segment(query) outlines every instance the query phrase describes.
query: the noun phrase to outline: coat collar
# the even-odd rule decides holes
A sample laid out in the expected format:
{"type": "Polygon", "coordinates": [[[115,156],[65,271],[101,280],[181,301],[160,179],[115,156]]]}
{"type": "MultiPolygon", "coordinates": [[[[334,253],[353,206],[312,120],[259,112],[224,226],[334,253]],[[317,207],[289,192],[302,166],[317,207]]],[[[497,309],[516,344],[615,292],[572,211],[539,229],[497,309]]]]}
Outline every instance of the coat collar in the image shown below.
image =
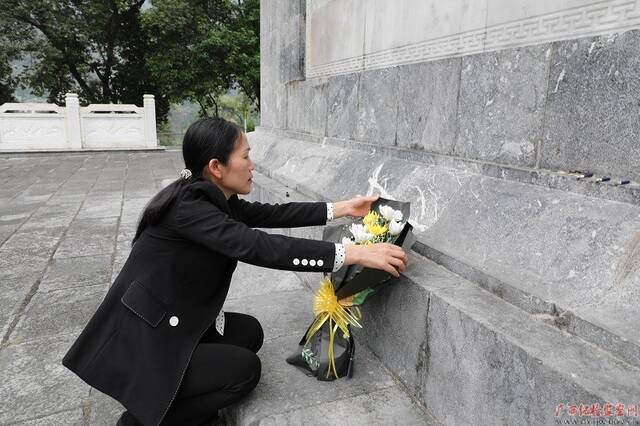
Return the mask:
{"type": "Polygon", "coordinates": [[[230,215],[232,214],[230,206],[234,204],[237,199],[237,195],[233,195],[227,200],[221,189],[213,183],[203,178],[198,178],[198,179],[189,185],[188,184],[188,189],[200,192],[208,199],[223,211],[230,215]]]}

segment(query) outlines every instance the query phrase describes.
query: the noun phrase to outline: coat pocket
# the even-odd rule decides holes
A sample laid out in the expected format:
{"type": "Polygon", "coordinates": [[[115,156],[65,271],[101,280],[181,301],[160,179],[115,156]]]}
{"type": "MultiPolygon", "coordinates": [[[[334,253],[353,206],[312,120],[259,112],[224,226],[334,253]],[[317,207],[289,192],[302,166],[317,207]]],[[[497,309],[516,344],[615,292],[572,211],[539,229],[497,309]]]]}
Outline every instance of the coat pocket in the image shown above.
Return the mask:
{"type": "Polygon", "coordinates": [[[154,296],[139,282],[134,280],[121,298],[121,302],[130,310],[154,328],[158,325],[165,315],[166,311],[164,305],[154,296]]]}

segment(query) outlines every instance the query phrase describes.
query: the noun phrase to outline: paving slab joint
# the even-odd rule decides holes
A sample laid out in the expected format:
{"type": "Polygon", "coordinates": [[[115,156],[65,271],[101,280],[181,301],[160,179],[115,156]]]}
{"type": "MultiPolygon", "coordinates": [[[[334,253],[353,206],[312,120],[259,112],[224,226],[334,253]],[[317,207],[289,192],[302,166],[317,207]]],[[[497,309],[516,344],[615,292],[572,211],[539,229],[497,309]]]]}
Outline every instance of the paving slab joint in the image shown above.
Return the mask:
{"type": "MultiPolygon", "coordinates": [[[[53,247],[46,266],[41,272],[39,277],[32,286],[20,305],[17,311],[0,343],[0,350],[3,349],[7,346],[12,333],[27,307],[30,302],[37,292],[46,271],[53,263],[53,258],[60,245],[68,233],[69,227],[66,227],[59,239],[53,247]]],[[[89,194],[97,182],[98,176],[96,172],[96,177],[89,189],[85,194],[83,199],[73,216],[71,223],[77,218],[85,203],[87,198],[87,194],[89,194]]],[[[89,157],[83,161],[83,166],[88,161],[89,157]]],[[[104,163],[102,167],[104,169],[104,163]]],[[[57,188],[59,189],[62,185],[57,188]]],[[[55,193],[50,198],[56,193],[55,193]]]]}
{"type": "MultiPolygon", "coordinates": [[[[26,308],[36,293],[40,285],[42,277],[35,281],[35,282],[31,287],[29,291],[22,301],[10,323],[5,334],[2,339],[0,343],[0,350],[4,349],[8,344],[9,339],[21,317],[26,308]]],[[[49,263],[52,261],[50,259],[49,263]]]]}
{"type": "MultiPolygon", "coordinates": [[[[35,422],[42,419],[46,419],[48,417],[63,413],[70,412],[74,411],[78,409],[83,408],[82,406],[77,406],[70,408],[66,408],[62,410],[50,411],[36,416],[7,423],[3,423],[3,425],[14,425],[23,424],[27,422],[35,422]]],[[[48,423],[41,423],[44,424],[50,424],[48,423]]]]}
{"type": "MultiPolygon", "coordinates": [[[[391,377],[394,383],[394,385],[383,388],[382,389],[387,389],[395,386],[407,396],[411,401],[424,415],[432,420],[436,420],[419,396],[421,391],[417,388],[413,390],[408,388],[404,381],[392,370],[388,368],[385,362],[376,354],[374,350],[367,345],[367,346],[373,357],[379,361],[382,367],[391,377]]],[[[425,356],[423,360],[425,363],[429,359],[428,346],[427,340],[423,341],[420,346],[421,351],[424,349],[425,356]]],[[[381,389],[376,389],[360,395],[365,395],[380,391],[381,389]]],[[[427,303],[427,310],[428,308],[430,303],[427,303]]]]}
{"type": "MultiPolygon", "coordinates": [[[[82,406],[82,419],[83,425],[88,426],[91,424],[91,415],[93,406],[92,402],[88,399],[87,399],[82,406]]],[[[89,394],[90,395],[92,390],[93,389],[90,389],[89,394]]]]}
{"type": "MultiPolygon", "coordinates": [[[[120,211],[117,220],[115,232],[115,236],[113,244],[113,249],[111,257],[111,277],[113,277],[116,265],[116,261],[118,244],[120,235],[120,228],[122,221],[122,217],[124,209],[126,184],[128,176],[129,168],[129,163],[127,160],[126,164],[121,188],[120,211]]],[[[109,282],[109,287],[111,284],[109,282]]]]}
{"type": "MultiPolygon", "coordinates": [[[[4,240],[0,241],[0,248],[6,242],[24,226],[35,214],[41,206],[31,212],[20,224],[15,230],[8,235],[4,240]]],[[[41,182],[41,180],[39,177],[35,182],[31,183],[28,187],[12,196],[9,200],[13,200],[23,193],[30,190],[33,186],[41,182]]],[[[55,191],[44,201],[42,205],[46,205],[46,204],[60,189],[69,179],[69,176],[65,180],[59,183],[55,191]]],[[[89,157],[87,157],[83,162],[83,166],[87,161],[89,157]]],[[[62,163],[61,163],[55,168],[56,172],[62,163]]]]}
{"type": "MultiPolygon", "coordinates": [[[[429,360],[431,356],[431,349],[429,343],[429,337],[431,332],[430,328],[429,313],[431,305],[432,295],[430,291],[427,296],[427,304],[425,312],[425,332],[423,340],[420,345],[419,350],[418,361],[416,365],[416,373],[418,377],[427,377],[429,374],[429,360]]],[[[420,402],[419,396],[421,391],[419,386],[416,383],[415,394],[410,395],[420,402]]]]}

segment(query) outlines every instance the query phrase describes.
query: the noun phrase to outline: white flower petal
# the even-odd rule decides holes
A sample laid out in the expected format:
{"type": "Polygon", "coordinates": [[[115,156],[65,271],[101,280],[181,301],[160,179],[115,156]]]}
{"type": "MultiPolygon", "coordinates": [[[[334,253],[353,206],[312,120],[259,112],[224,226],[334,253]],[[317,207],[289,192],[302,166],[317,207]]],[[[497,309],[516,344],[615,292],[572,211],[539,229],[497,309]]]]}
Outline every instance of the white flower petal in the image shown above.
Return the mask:
{"type": "Polygon", "coordinates": [[[355,244],[355,243],[352,239],[345,237],[343,237],[342,240],[342,244],[346,246],[347,245],[355,244]]]}
{"type": "Polygon", "coordinates": [[[404,223],[396,221],[392,221],[389,225],[389,233],[394,236],[400,234],[400,233],[404,227],[404,223]]]}
{"type": "Polygon", "coordinates": [[[352,224],[350,227],[350,231],[355,239],[356,243],[361,243],[369,240],[373,238],[373,235],[368,232],[364,225],[360,224],[352,224]]]}
{"type": "Polygon", "coordinates": [[[391,207],[387,205],[383,205],[379,207],[379,209],[380,213],[385,220],[389,222],[389,221],[393,220],[395,210],[391,207]]]}

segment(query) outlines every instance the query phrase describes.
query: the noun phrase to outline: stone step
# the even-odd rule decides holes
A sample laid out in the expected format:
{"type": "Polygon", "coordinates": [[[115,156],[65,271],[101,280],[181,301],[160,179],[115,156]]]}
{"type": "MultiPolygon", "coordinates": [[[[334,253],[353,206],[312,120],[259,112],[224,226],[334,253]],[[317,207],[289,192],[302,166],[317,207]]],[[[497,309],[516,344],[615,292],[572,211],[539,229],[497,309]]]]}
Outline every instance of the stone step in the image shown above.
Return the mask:
{"type": "Polygon", "coordinates": [[[390,283],[367,301],[363,308],[363,329],[356,333],[359,342],[365,342],[382,361],[410,390],[412,396],[420,401],[444,424],[554,424],[554,411],[561,403],[566,407],[572,404],[613,403],[636,404],[640,395],[640,370],[596,346],[547,323],[536,316],[528,313],[418,254],[411,253],[410,266],[400,280],[390,283]]]}
{"type": "MultiPolygon", "coordinates": [[[[224,410],[228,424],[241,425],[281,425],[296,424],[331,425],[339,424],[412,425],[433,425],[438,424],[434,418],[407,395],[404,387],[363,344],[357,344],[354,378],[345,378],[331,382],[323,382],[310,377],[285,362],[286,357],[293,353],[301,336],[312,319],[312,294],[294,273],[285,271],[275,271],[240,263],[233,279],[229,296],[225,305],[225,311],[238,311],[252,315],[259,319],[265,331],[265,342],[258,354],[262,362],[262,377],[256,389],[241,402],[224,410]]],[[[321,274],[315,274],[317,279],[321,279],[321,274]]]]}
{"type": "Polygon", "coordinates": [[[605,349],[621,359],[640,368],[640,334],[636,323],[640,320],[638,310],[631,306],[614,303],[603,303],[579,307],[573,310],[568,309],[559,304],[547,301],[513,285],[512,283],[488,274],[479,268],[465,263],[427,244],[418,241],[412,249],[426,258],[439,264],[502,299],[552,325],[605,349]]]}
{"type": "MultiPolygon", "coordinates": [[[[596,197],[597,192],[570,192],[579,188],[569,185],[553,186],[554,179],[529,184],[506,177],[487,176],[481,167],[465,164],[421,162],[394,156],[381,149],[373,148],[369,152],[303,138],[293,138],[258,130],[250,135],[253,158],[267,181],[262,184],[273,188],[271,199],[283,201],[295,198],[340,200],[357,194],[375,193],[412,202],[411,222],[418,240],[415,250],[506,301],[610,352],[629,363],[640,367],[640,313],[638,309],[640,278],[640,207],[637,202],[629,203],[596,197]]],[[[300,230],[292,235],[321,237],[318,231],[300,230]]],[[[564,175],[563,180],[576,179],[564,175]]]]}

